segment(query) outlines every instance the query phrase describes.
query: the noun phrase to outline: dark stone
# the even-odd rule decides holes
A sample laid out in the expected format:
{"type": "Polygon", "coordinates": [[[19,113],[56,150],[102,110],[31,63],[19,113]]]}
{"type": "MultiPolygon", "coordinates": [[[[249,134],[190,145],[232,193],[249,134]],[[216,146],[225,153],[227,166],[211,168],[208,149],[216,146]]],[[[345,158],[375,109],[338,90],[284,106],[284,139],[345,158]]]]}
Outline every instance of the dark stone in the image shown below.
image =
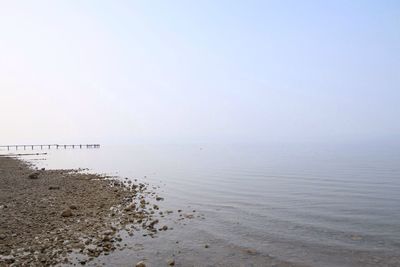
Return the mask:
{"type": "Polygon", "coordinates": [[[62,217],[69,217],[73,216],[72,211],[70,208],[66,208],[68,209],[63,210],[61,214],[62,217]]]}
{"type": "Polygon", "coordinates": [[[30,174],[29,173],[28,178],[33,179],[38,179],[40,174],[39,172],[34,172],[30,174]]]}
{"type": "Polygon", "coordinates": [[[169,259],[167,262],[169,266],[174,266],[175,264],[175,260],[173,259],[169,259]]]}
{"type": "Polygon", "coordinates": [[[61,188],[58,186],[49,186],[49,190],[58,190],[61,188]]]}

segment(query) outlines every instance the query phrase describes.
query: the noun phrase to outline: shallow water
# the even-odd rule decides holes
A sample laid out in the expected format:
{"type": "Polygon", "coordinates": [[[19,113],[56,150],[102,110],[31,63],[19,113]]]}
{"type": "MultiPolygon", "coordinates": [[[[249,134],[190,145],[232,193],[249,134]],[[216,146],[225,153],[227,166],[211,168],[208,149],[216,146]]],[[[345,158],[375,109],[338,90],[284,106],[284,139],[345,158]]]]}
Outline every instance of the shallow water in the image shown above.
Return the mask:
{"type": "Polygon", "coordinates": [[[194,219],[186,225],[176,225],[174,231],[169,231],[155,239],[136,237],[131,242],[132,246],[141,246],[136,250],[119,252],[97,261],[109,265],[126,266],[137,258],[146,258],[156,266],[166,258],[174,256],[183,266],[212,266],[216,265],[245,266],[284,265],[284,262],[315,266],[400,266],[400,154],[396,146],[306,146],[202,145],[138,145],[134,146],[103,146],[99,149],[46,150],[47,156],[31,157],[38,166],[50,168],[88,168],[92,171],[138,179],[160,187],[159,194],[166,198],[162,205],[166,209],[196,210],[197,214],[204,214],[205,219],[194,219]],[[209,244],[211,248],[205,249],[203,244],[209,244]],[[246,248],[257,253],[246,253],[246,248]]]}

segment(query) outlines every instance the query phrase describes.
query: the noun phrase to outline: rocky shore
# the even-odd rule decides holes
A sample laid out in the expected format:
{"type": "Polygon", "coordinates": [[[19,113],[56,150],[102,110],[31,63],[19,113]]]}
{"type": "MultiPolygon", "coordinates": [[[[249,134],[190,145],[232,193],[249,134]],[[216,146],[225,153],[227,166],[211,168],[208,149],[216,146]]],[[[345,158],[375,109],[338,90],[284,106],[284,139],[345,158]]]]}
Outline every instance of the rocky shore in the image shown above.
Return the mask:
{"type": "Polygon", "coordinates": [[[85,264],[100,255],[106,255],[121,247],[121,240],[120,229],[132,236],[140,231],[140,235],[154,236],[160,231],[169,230],[167,226],[159,223],[159,219],[172,211],[161,211],[156,203],[164,199],[150,190],[147,184],[135,182],[127,179],[122,182],[105,176],[84,173],[79,170],[38,170],[21,160],[7,157],[0,157],[0,266],[47,266],[76,263],[85,264]],[[78,262],[74,262],[70,255],[80,255],[78,262]]]}

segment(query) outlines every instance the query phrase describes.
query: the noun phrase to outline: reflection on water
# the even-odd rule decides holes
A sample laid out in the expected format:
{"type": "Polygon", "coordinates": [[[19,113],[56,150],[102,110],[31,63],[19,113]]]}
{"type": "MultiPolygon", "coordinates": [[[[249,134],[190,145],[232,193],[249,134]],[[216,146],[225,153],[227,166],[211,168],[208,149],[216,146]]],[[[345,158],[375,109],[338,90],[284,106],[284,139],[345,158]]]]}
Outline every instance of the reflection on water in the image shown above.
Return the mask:
{"type": "MultiPolygon", "coordinates": [[[[400,264],[400,155],[395,148],[379,147],[362,148],[358,147],[326,147],[253,146],[235,145],[229,146],[197,145],[179,146],[104,146],[97,150],[50,150],[46,161],[34,162],[42,166],[56,168],[66,168],[87,167],[94,171],[144,180],[155,185],[162,185],[162,193],[165,197],[165,207],[175,208],[185,206],[205,214],[206,220],[193,223],[181,231],[172,231],[170,239],[213,241],[219,249],[213,249],[215,256],[210,258],[210,253],[203,255],[196,250],[196,242],[184,246],[192,256],[192,260],[205,256],[215,263],[227,263],[220,254],[241,257],[238,253],[230,255],[228,248],[252,248],[265,257],[269,255],[282,260],[316,266],[395,266],[400,264]]],[[[237,259],[262,265],[262,258],[245,258],[237,259]]],[[[123,256],[118,259],[123,264],[123,256]]]]}

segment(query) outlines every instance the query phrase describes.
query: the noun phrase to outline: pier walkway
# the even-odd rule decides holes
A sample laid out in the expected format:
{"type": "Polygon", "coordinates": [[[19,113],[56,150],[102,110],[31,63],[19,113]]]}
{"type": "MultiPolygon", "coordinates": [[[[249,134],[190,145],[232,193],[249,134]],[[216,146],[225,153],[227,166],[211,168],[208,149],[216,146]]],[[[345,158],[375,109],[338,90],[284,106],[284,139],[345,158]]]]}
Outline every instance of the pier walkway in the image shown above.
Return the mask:
{"type": "Polygon", "coordinates": [[[7,150],[14,149],[16,150],[21,149],[26,150],[27,148],[33,150],[34,148],[47,149],[56,148],[54,149],[65,148],[63,149],[71,148],[75,149],[76,148],[81,148],[79,149],[86,148],[100,148],[100,144],[50,144],[28,145],[24,144],[26,145],[0,145],[0,148],[6,148],[7,150]]]}

